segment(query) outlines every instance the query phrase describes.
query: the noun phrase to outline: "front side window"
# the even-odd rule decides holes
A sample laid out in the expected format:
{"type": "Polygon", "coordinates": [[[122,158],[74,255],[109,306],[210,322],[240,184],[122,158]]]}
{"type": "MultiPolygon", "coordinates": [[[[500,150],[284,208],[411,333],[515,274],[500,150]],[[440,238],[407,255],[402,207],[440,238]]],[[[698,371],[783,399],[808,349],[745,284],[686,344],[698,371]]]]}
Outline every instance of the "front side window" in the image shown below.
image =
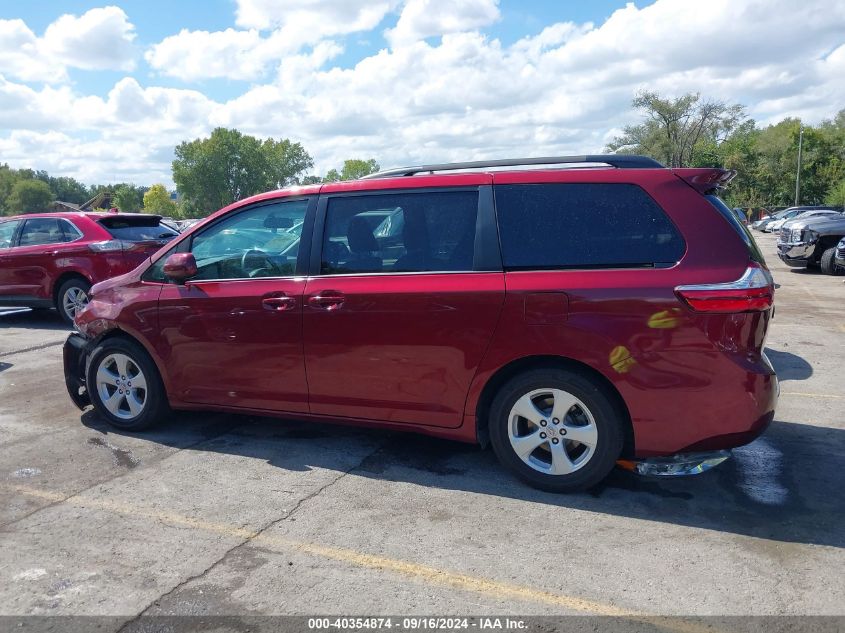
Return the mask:
{"type": "Polygon", "coordinates": [[[663,210],[642,188],[632,184],[579,184],[535,184],[494,186],[495,198],[504,265],[508,270],[535,269],[609,268],[646,267],[672,265],[680,259],[686,248],[683,239],[663,210]]]}
{"type": "Polygon", "coordinates": [[[29,246],[59,243],[66,241],[65,234],[57,218],[36,218],[25,220],[24,225],[19,240],[19,246],[29,246]]]}
{"type": "Polygon", "coordinates": [[[329,274],[472,271],[473,266],[475,232],[478,203],[478,191],[453,191],[331,197],[327,206],[326,225],[323,238],[321,273],[329,274]]]}
{"type": "Polygon", "coordinates": [[[0,222],[0,249],[5,249],[10,248],[16,231],[22,221],[20,220],[10,220],[8,221],[0,222]]]}
{"type": "Polygon", "coordinates": [[[193,279],[234,279],[291,276],[295,271],[303,223],[308,205],[308,199],[286,202],[278,202],[254,207],[232,215],[214,224],[193,238],[191,250],[197,262],[198,273],[193,279]]]}

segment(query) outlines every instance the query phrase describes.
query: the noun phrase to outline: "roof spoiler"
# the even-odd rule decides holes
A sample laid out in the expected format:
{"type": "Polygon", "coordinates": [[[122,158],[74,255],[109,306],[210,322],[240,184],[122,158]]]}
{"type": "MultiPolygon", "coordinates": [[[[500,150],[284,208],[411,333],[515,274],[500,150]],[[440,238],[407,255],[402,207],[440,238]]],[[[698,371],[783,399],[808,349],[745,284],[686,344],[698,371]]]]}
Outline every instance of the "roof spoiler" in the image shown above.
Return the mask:
{"type": "Polygon", "coordinates": [[[672,168],[673,173],[702,194],[709,194],[714,192],[719,189],[724,188],[738,173],[734,170],[730,170],[721,168],[672,168]]]}

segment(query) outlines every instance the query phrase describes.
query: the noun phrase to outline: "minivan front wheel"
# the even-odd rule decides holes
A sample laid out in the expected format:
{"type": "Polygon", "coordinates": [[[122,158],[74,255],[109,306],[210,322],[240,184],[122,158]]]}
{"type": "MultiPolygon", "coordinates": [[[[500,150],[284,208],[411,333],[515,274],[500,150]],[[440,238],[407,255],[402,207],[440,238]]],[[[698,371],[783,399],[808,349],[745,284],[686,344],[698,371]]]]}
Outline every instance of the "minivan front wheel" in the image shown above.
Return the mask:
{"type": "Polygon", "coordinates": [[[624,438],[622,416],[604,390],[583,374],[567,370],[545,369],[526,372],[509,381],[500,391],[492,403],[489,424],[491,442],[499,460],[523,480],[535,487],[554,492],[573,492],[587,489],[597,484],[609,474],[621,452],[624,438]]]}
{"type": "Polygon", "coordinates": [[[86,383],[91,401],[98,413],[116,427],[125,430],[135,431],[147,428],[168,413],[168,405],[163,385],[156,367],[146,352],[136,343],[121,339],[107,339],[93,350],[87,372],[86,383]]]}

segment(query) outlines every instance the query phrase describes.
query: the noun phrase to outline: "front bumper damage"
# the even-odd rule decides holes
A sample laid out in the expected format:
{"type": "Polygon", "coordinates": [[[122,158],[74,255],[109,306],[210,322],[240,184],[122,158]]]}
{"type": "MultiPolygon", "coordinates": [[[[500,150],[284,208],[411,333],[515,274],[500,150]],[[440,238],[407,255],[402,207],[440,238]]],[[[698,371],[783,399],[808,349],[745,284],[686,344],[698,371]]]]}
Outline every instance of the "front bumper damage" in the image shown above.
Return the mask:
{"type": "Polygon", "coordinates": [[[89,341],[79,334],[75,332],[70,334],[63,347],[63,357],[65,381],[69,395],[74,404],[81,410],[91,404],[85,381],[86,366],[88,353],[88,345],[89,341]]]}

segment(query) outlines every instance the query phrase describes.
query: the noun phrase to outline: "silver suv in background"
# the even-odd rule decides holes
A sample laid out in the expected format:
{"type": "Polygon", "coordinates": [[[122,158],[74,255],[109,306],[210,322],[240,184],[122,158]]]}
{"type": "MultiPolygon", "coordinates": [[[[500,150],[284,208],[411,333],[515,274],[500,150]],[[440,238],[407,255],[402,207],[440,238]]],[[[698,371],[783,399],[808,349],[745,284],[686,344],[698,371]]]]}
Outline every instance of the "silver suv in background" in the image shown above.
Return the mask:
{"type": "Polygon", "coordinates": [[[778,257],[789,266],[801,268],[818,265],[823,273],[833,275],[842,272],[835,263],[837,244],[845,235],[845,216],[840,212],[831,215],[807,217],[791,222],[789,227],[784,227],[778,238],[778,257]]]}

